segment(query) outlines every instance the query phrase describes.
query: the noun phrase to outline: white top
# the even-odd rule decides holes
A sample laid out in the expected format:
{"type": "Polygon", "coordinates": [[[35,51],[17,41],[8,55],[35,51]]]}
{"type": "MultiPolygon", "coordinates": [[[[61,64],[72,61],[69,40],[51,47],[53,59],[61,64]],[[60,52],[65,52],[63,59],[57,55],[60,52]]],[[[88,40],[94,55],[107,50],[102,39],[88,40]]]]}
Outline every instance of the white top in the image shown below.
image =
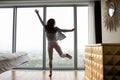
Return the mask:
{"type": "Polygon", "coordinates": [[[47,37],[48,41],[55,41],[62,40],[67,37],[62,33],[58,31],[55,33],[50,33],[46,32],[47,37]]]}
{"type": "Polygon", "coordinates": [[[46,32],[47,37],[48,41],[55,41],[62,40],[67,37],[61,32],[68,32],[63,30],[62,30],[56,27],[57,31],[56,33],[50,33],[46,32]]]}

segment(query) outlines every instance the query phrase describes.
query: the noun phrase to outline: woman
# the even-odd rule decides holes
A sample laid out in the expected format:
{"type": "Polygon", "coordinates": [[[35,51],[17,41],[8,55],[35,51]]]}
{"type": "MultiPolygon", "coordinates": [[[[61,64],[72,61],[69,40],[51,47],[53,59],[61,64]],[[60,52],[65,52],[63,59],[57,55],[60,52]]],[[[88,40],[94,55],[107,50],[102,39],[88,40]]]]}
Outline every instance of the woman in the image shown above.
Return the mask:
{"type": "Polygon", "coordinates": [[[69,30],[63,29],[61,29],[57,27],[55,27],[55,20],[51,18],[51,19],[48,20],[46,26],[44,23],[41,18],[39,14],[39,11],[37,10],[34,11],[37,13],[38,17],[40,20],[40,21],[42,24],[45,30],[48,41],[48,49],[49,61],[50,75],[49,75],[51,78],[52,74],[52,67],[53,53],[53,49],[55,49],[58,53],[60,57],[64,58],[65,57],[71,59],[72,59],[72,56],[68,54],[63,54],[63,53],[60,47],[57,42],[59,40],[61,40],[65,38],[66,37],[63,33],[62,35],[62,32],[70,32],[76,30],[74,29],[69,30]]]}

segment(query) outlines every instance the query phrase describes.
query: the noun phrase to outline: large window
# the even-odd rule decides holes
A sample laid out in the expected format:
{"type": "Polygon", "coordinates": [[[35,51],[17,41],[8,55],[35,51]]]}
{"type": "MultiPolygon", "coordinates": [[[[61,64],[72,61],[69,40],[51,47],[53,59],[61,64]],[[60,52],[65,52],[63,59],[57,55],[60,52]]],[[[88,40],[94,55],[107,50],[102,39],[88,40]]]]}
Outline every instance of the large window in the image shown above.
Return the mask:
{"type": "Polygon", "coordinates": [[[80,68],[78,69],[84,68],[84,62],[85,48],[84,48],[87,43],[88,45],[88,6],[46,6],[44,7],[22,7],[4,8],[0,8],[0,45],[3,47],[0,47],[0,53],[4,53],[21,52],[28,53],[29,58],[30,56],[30,60],[28,63],[21,66],[19,67],[22,68],[42,68],[44,69],[49,68],[48,49],[47,41],[45,37],[46,37],[43,27],[40,22],[38,17],[35,12],[35,8],[39,10],[39,13],[43,20],[47,22],[48,19],[53,18],[54,18],[56,22],[56,26],[62,29],[69,29],[76,28],[76,31],[74,32],[69,32],[63,33],[68,37],[61,41],[57,41],[60,46],[63,52],[63,53],[72,55],[72,59],[70,60],[66,58],[61,58],[58,53],[54,50],[53,53],[53,68],[61,69],[62,68],[67,69],[65,68],[71,69],[75,69],[80,68]],[[14,13],[14,17],[13,15],[14,13]]]}
{"type": "MultiPolygon", "coordinates": [[[[53,52],[53,64],[54,68],[57,67],[61,67],[59,68],[66,67],[72,67],[73,69],[74,65],[74,32],[65,32],[67,33],[63,33],[65,34],[67,38],[63,39],[65,40],[59,41],[58,42],[63,52],[64,53],[66,54],[67,53],[71,55],[72,55],[72,59],[70,60],[65,58],[61,58],[55,50],[53,52]]],[[[56,21],[56,26],[62,29],[70,29],[74,28],[73,21],[74,23],[73,19],[74,19],[73,15],[74,17],[73,12],[74,14],[73,9],[73,7],[47,7],[47,20],[51,18],[54,18],[56,21]]],[[[48,65],[48,60],[49,62],[48,58],[48,54],[47,56],[47,61],[46,59],[47,63],[47,67],[48,65]]]]}
{"type": "Polygon", "coordinates": [[[12,28],[13,24],[13,9],[11,8],[0,8],[0,53],[12,53],[12,32],[13,26],[12,28]]]}
{"type": "Polygon", "coordinates": [[[16,43],[17,41],[16,46],[17,44],[16,51],[19,52],[24,52],[28,53],[28,54],[30,58],[30,61],[25,65],[21,67],[42,67],[42,62],[43,58],[42,60],[43,52],[43,26],[41,25],[39,20],[35,12],[35,9],[38,9],[41,16],[43,17],[43,8],[18,8],[17,11],[17,38],[16,43]]]}

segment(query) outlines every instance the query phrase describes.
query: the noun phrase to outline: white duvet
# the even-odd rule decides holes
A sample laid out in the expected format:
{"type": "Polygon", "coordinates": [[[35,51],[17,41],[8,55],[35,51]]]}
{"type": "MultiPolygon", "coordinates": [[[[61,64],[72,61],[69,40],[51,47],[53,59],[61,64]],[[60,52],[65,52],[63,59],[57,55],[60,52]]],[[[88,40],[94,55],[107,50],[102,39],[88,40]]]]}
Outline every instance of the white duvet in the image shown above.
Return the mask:
{"type": "Polygon", "coordinates": [[[8,70],[16,67],[28,61],[29,60],[29,56],[28,58],[27,53],[12,53],[14,54],[7,53],[9,54],[0,54],[0,73],[4,72],[8,70]]]}

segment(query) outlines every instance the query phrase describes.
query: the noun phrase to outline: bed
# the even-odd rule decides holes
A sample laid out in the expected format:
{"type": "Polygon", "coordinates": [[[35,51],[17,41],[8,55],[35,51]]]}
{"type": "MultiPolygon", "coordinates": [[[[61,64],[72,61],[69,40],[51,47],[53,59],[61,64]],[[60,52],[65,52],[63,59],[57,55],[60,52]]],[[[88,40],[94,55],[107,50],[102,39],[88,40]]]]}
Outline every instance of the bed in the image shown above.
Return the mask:
{"type": "Polygon", "coordinates": [[[23,64],[29,61],[29,57],[28,57],[27,53],[15,53],[11,54],[10,53],[6,54],[0,54],[0,74],[4,72],[13,68],[15,68],[22,64],[23,64]]]}

